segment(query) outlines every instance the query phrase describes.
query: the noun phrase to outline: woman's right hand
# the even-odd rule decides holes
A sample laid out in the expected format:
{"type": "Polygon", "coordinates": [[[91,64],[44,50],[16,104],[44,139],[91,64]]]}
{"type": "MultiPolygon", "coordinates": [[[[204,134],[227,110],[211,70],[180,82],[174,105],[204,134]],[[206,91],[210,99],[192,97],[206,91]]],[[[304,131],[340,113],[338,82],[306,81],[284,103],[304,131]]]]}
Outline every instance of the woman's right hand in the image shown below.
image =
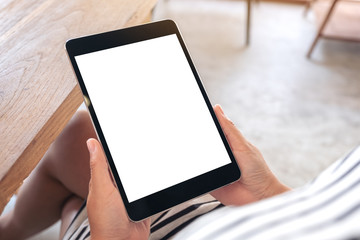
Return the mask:
{"type": "Polygon", "coordinates": [[[241,171],[241,177],[238,181],[211,192],[210,194],[225,205],[242,205],[253,202],[279,194],[291,189],[284,185],[275,177],[267,165],[258,149],[246,140],[230,119],[228,119],[219,105],[215,105],[214,109],[217,117],[228,141],[241,171]]]}

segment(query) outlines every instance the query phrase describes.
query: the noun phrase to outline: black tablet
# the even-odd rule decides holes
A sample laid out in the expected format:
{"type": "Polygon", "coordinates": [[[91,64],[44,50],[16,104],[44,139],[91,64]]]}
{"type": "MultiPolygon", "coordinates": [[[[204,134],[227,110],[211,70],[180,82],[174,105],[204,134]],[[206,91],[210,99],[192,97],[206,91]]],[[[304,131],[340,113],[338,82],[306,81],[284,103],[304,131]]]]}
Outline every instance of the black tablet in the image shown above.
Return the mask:
{"type": "Polygon", "coordinates": [[[187,50],[175,23],[167,20],[70,40],[65,45],[97,133],[107,158],[109,165],[130,219],[134,221],[139,221],[181,203],[238,180],[240,176],[240,171],[220,126],[187,50]]]}

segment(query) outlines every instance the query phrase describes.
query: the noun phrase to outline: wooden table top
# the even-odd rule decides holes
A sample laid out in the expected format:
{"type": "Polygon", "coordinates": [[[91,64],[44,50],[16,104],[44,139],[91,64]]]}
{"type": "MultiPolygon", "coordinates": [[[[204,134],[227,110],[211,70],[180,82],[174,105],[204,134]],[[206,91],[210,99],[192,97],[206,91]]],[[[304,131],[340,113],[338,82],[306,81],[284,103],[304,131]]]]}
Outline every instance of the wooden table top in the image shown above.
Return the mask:
{"type": "Polygon", "coordinates": [[[49,0],[2,0],[0,4],[0,162],[0,213],[9,199],[40,160],[48,148],[64,127],[82,102],[82,96],[66,54],[64,43],[71,38],[107,31],[138,24],[145,21],[158,0],[108,0],[104,1],[94,0],[61,1],[49,0]]]}

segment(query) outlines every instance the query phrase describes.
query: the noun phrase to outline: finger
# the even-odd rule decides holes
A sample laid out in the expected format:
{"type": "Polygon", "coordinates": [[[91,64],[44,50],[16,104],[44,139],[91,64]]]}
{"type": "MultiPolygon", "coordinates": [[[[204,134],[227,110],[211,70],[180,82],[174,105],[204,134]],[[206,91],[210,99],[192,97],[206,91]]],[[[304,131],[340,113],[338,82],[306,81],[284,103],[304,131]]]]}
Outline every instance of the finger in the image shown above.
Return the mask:
{"type": "Polygon", "coordinates": [[[218,104],[214,106],[214,110],[216,115],[229,143],[231,146],[233,150],[235,150],[239,147],[246,145],[247,141],[231,120],[225,115],[220,105],[218,105],[218,104]]]}
{"type": "Polygon", "coordinates": [[[234,126],[234,124],[225,114],[222,108],[219,104],[217,104],[214,106],[214,110],[218,119],[225,123],[227,124],[225,125],[230,125],[234,126]]]}
{"type": "Polygon", "coordinates": [[[109,174],[108,166],[104,153],[100,144],[96,139],[89,139],[87,142],[88,149],[90,154],[90,160],[91,182],[91,187],[93,190],[98,189],[104,189],[104,187],[109,187],[113,188],[114,187],[113,183],[109,177],[110,172],[109,174]]]}
{"type": "Polygon", "coordinates": [[[100,144],[96,139],[89,139],[87,143],[90,155],[90,165],[91,177],[89,186],[89,190],[88,203],[90,210],[93,210],[97,211],[104,207],[104,205],[110,205],[118,207],[116,211],[119,218],[127,219],[126,211],[120,195],[117,188],[115,186],[111,175],[109,171],[108,165],[104,153],[100,144]]]}

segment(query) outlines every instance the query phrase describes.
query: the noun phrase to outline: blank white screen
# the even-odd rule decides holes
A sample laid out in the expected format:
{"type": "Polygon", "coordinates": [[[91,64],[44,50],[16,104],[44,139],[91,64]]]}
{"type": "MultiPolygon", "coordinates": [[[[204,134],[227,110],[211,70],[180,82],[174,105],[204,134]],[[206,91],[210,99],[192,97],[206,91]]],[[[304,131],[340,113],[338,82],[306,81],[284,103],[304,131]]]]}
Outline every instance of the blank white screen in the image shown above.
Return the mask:
{"type": "Polygon", "coordinates": [[[107,143],[128,199],[131,202],[227,164],[231,162],[206,105],[177,37],[174,34],[149,40],[91,53],[77,56],[75,58],[107,143]]]}

